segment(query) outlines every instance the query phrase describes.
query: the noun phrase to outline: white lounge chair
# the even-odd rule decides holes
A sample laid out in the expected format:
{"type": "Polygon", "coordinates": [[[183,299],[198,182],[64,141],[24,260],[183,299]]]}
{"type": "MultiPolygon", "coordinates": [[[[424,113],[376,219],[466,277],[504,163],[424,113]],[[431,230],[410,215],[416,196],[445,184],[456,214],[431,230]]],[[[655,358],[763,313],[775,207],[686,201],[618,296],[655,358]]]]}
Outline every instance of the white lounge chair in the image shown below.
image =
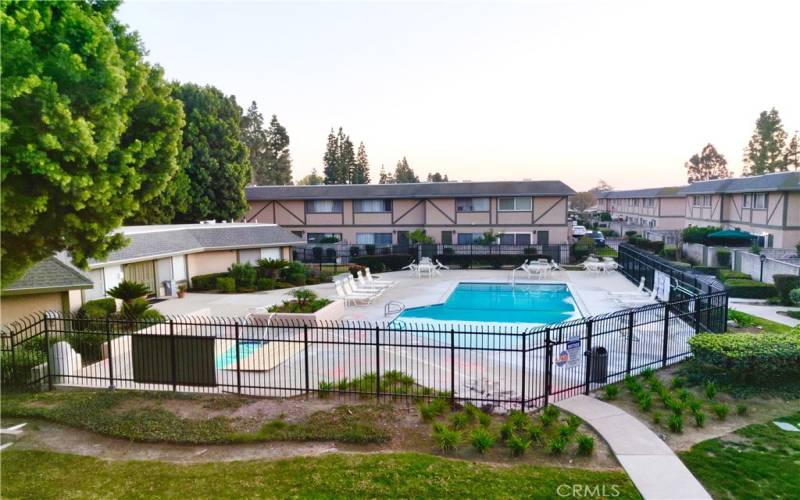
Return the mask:
{"type": "Polygon", "coordinates": [[[645,285],[645,277],[643,276],[640,280],[638,288],[636,292],[609,292],[607,293],[613,297],[639,296],[641,296],[646,293],[644,289],[645,285]]]}
{"type": "Polygon", "coordinates": [[[370,283],[377,284],[385,284],[391,286],[397,285],[397,281],[381,279],[373,277],[369,267],[367,267],[364,272],[366,280],[370,283]]]}
{"type": "Polygon", "coordinates": [[[392,286],[391,284],[369,283],[364,276],[360,273],[358,273],[357,280],[359,288],[367,290],[378,290],[382,291],[392,286]]]}
{"type": "Polygon", "coordinates": [[[360,293],[377,296],[383,293],[383,289],[377,289],[363,288],[356,282],[354,277],[350,273],[344,282],[344,288],[346,292],[350,291],[356,293],[360,293]]]}
{"type": "Polygon", "coordinates": [[[621,305],[628,307],[633,307],[650,304],[657,302],[657,292],[654,288],[648,296],[630,297],[616,297],[615,300],[621,305]]]}
{"type": "Polygon", "coordinates": [[[444,265],[437,259],[435,260],[436,266],[436,268],[439,270],[450,270],[449,266],[444,265]]]}
{"type": "Polygon", "coordinates": [[[357,294],[353,293],[347,293],[344,289],[342,282],[335,282],[336,295],[345,302],[345,306],[354,305],[364,305],[371,304],[375,299],[374,295],[357,294]]]}
{"type": "Polygon", "coordinates": [[[408,270],[416,274],[418,273],[418,265],[416,262],[416,260],[412,260],[412,262],[406,266],[402,267],[401,270],[408,270]]]}
{"type": "Polygon", "coordinates": [[[529,278],[537,278],[546,277],[550,269],[549,265],[543,265],[537,262],[524,265],[522,268],[526,273],[529,278]]]}

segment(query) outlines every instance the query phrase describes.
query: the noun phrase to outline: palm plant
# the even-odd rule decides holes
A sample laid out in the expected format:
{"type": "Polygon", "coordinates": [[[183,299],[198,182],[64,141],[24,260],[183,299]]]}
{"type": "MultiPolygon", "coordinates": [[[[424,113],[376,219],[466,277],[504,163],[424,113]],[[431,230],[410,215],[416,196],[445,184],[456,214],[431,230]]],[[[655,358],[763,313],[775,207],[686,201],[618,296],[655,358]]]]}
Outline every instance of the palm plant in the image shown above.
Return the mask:
{"type": "Polygon", "coordinates": [[[260,259],[256,261],[258,267],[266,277],[274,278],[278,275],[278,271],[288,266],[289,262],[285,260],[281,259],[260,259]]]}
{"type": "Polygon", "coordinates": [[[152,292],[149,287],[143,283],[127,280],[123,280],[115,287],[107,291],[108,295],[114,298],[122,300],[126,305],[137,299],[142,298],[152,292]]]}

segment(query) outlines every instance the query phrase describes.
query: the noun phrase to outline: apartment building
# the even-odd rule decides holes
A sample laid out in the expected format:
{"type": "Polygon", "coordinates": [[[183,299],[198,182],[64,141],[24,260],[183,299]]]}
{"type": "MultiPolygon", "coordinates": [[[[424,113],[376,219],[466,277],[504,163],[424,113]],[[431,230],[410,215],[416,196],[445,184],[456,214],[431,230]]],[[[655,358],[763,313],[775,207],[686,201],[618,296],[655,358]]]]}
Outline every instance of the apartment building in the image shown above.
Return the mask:
{"type": "Polygon", "coordinates": [[[765,248],[791,248],[800,241],[800,171],[769,174],[758,176],[714,180],[694,183],[680,190],[684,200],[685,226],[721,226],[726,229],[741,229],[757,236],[759,245],[765,248]]]}
{"type": "Polygon", "coordinates": [[[684,228],[685,206],[685,195],[681,193],[682,187],[661,187],[644,189],[601,192],[596,195],[599,210],[609,212],[614,220],[622,222],[626,226],[639,226],[644,229],[663,231],[674,231],[684,228]]]}
{"type": "Polygon", "coordinates": [[[309,243],[337,240],[344,243],[386,245],[407,244],[410,231],[421,228],[439,244],[471,244],[486,231],[501,233],[499,241],[505,244],[568,244],[567,197],[576,193],[561,181],[498,182],[462,182],[391,184],[293,186],[253,186],[246,189],[249,208],[246,218],[248,222],[264,222],[277,224],[290,230],[309,243]]]}

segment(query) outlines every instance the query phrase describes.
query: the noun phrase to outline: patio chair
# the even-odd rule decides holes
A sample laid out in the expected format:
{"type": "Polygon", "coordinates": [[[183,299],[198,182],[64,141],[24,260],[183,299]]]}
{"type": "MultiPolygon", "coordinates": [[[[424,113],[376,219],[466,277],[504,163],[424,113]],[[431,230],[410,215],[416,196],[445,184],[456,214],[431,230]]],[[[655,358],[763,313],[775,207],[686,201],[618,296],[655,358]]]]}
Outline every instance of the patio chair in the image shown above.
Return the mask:
{"type": "Polygon", "coordinates": [[[416,274],[417,274],[418,266],[416,262],[416,260],[412,260],[412,262],[406,266],[402,267],[401,270],[408,270],[416,274]]]}
{"type": "Polygon", "coordinates": [[[337,297],[341,299],[345,302],[345,306],[356,305],[366,305],[370,304],[375,300],[375,296],[362,294],[348,293],[343,288],[342,282],[338,281],[335,282],[335,286],[337,297]]]}
{"type": "Polygon", "coordinates": [[[640,281],[638,288],[636,292],[608,292],[609,295],[618,297],[635,296],[642,296],[642,294],[646,292],[644,291],[645,283],[645,277],[643,276],[640,281]]]}
{"type": "Polygon", "coordinates": [[[373,277],[373,276],[369,267],[366,267],[364,272],[366,280],[370,283],[377,284],[383,284],[393,286],[397,284],[397,281],[381,279],[373,277]]]}
{"type": "Polygon", "coordinates": [[[443,264],[437,259],[435,261],[437,269],[442,270],[450,270],[449,266],[447,266],[443,264]]]}
{"type": "Polygon", "coordinates": [[[377,289],[363,288],[356,282],[354,277],[350,273],[344,282],[345,286],[344,288],[346,292],[350,291],[356,293],[360,293],[373,295],[377,296],[383,293],[383,289],[377,289]]]}
{"type": "Polygon", "coordinates": [[[633,297],[615,297],[614,300],[621,305],[628,307],[634,307],[651,304],[657,302],[657,292],[654,288],[649,295],[645,296],[633,297]]]}
{"type": "Polygon", "coordinates": [[[367,290],[378,290],[382,291],[394,285],[389,284],[375,283],[369,283],[363,275],[360,272],[357,277],[357,281],[359,286],[359,288],[367,290]]]}

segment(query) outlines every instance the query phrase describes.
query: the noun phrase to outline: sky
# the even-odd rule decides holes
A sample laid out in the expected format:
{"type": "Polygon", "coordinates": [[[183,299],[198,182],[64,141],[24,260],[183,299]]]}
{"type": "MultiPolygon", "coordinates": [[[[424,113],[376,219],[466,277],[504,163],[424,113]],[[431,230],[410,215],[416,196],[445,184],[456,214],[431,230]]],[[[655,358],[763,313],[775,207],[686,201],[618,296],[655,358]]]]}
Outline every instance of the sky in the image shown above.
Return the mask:
{"type": "Polygon", "coordinates": [[[246,108],[254,100],[266,118],[275,113],[290,135],[295,180],[321,166],[329,129],[343,127],[354,143],[365,142],[374,183],[382,164],[390,171],[404,155],[420,178],[437,171],[459,180],[560,179],[576,190],[589,189],[601,178],[617,189],[679,185],[686,181],[684,162],[710,141],[725,156],[733,173],[741,174],[743,153],[760,112],[777,107],[789,135],[800,128],[799,1],[545,1],[525,3],[385,3],[151,2],[127,0],[118,11],[119,19],[141,34],[150,61],[164,67],[167,78],[216,86],[246,108]]]}

